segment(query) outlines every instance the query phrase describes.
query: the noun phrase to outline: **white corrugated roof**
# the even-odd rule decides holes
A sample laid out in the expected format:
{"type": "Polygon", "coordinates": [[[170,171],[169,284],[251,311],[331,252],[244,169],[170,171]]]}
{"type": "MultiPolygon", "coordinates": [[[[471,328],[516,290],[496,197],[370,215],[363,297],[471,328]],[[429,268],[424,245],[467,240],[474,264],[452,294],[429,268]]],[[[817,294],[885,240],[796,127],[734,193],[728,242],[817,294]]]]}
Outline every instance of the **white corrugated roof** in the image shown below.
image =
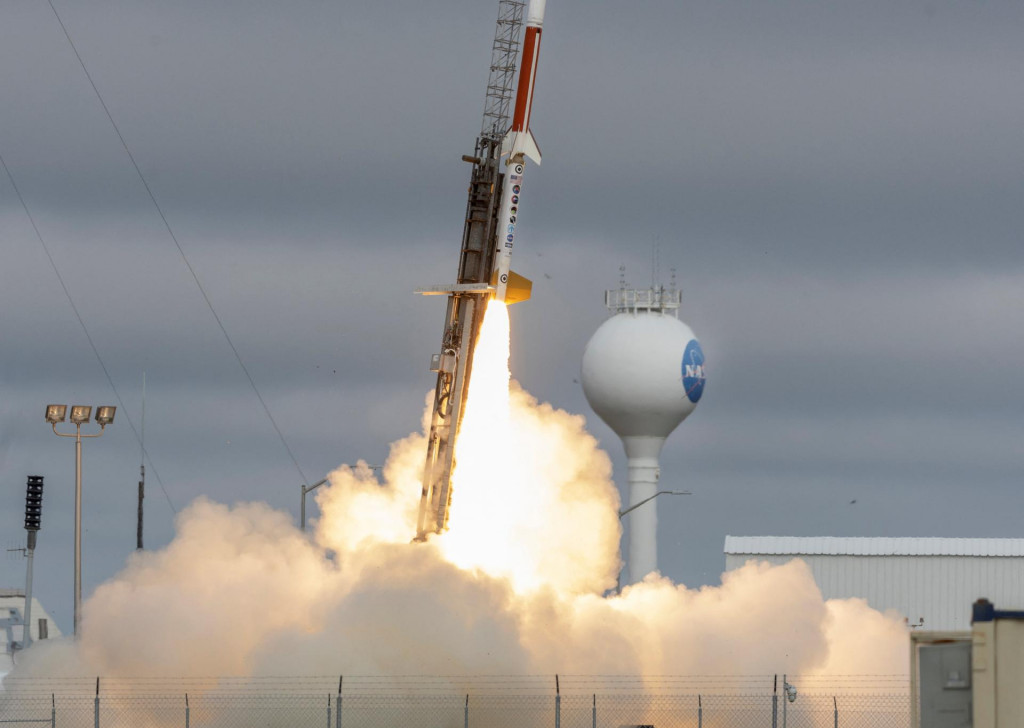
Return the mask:
{"type": "Polygon", "coordinates": [[[824,537],[726,536],[724,554],[741,555],[866,555],[889,556],[905,555],[918,556],[976,556],[1019,557],[1024,555],[1024,538],[944,538],[922,537],[824,537]]]}

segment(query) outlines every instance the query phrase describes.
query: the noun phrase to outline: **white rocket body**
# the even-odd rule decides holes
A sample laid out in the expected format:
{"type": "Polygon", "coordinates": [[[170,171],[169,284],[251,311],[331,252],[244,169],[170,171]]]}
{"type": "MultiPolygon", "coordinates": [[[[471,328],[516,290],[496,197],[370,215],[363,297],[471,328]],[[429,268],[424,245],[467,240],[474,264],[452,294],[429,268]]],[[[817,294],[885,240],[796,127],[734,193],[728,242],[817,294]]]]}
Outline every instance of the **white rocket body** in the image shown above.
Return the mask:
{"type": "Polygon", "coordinates": [[[495,289],[494,298],[499,301],[506,301],[510,273],[510,263],[519,211],[519,205],[526,159],[530,159],[539,166],[541,162],[541,154],[529,127],[534,91],[545,7],[545,0],[531,0],[527,10],[525,38],[512,125],[502,143],[502,155],[507,160],[503,176],[503,190],[496,234],[494,263],[492,281],[495,289]]]}

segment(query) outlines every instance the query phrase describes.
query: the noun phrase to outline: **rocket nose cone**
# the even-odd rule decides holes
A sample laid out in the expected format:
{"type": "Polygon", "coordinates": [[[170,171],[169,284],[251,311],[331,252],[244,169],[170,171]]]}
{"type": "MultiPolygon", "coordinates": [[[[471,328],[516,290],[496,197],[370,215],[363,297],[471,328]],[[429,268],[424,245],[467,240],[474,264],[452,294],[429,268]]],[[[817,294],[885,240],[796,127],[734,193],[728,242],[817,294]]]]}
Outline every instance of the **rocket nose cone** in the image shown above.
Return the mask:
{"type": "Polygon", "coordinates": [[[542,27],[544,16],[546,0],[530,0],[528,8],[526,22],[528,26],[542,27]]]}

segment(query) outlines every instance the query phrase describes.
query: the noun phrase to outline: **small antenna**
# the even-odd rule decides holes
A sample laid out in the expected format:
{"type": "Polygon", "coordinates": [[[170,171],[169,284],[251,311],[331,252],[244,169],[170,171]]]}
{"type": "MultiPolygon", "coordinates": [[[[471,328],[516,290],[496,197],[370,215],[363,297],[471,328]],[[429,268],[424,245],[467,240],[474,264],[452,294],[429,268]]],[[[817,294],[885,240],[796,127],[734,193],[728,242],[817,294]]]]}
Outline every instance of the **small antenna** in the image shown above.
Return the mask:
{"type": "Polygon", "coordinates": [[[671,271],[671,277],[670,290],[673,294],[677,289],[677,271],[675,267],[674,267],[670,269],[671,271]]]}
{"type": "Polygon", "coordinates": [[[140,447],[140,480],[138,484],[137,536],[137,550],[143,550],[143,505],[145,490],[145,450],[144,446],[145,426],[145,401],[146,389],[145,372],[143,372],[142,381],[142,405],[140,447]]]}
{"type": "Polygon", "coordinates": [[[651,288],[654,289],[658,288],[660,269],[660,235],[653,235],[652,243],[651,260],[652,269],[651,288]]]}
{"type": "Polygon", "coordinates": [[[620,290],[624,290],[627,288],[627,284],[625,275],[626,269],[625,265],[620,265],[619,270],[619,284],[620,290]]]}
{"type": "Polygon", "coordinates": [[[143,370],[142,377],[142,405],[141,420],[140,424],[141,428],[140,443],[140,458],[142,462],[142,466],[144,469],[144,460],[145,452],[144,445],[145,423],[145,407],[146,385],[146,374],[143,370]]]}

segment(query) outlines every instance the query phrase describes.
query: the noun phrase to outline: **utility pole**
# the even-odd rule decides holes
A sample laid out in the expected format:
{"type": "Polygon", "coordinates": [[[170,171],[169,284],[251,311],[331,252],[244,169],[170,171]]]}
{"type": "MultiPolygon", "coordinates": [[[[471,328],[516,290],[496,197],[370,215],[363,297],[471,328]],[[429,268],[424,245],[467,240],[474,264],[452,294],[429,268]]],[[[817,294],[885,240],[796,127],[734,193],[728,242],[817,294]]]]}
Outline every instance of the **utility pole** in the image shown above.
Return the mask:
{"type": "Polygon", "coordinates": [[[329,482],[327,478],[324,478],[310,486],[304,484],[300,484],[301,493],[300,514],[300,530],[305,532],[306,528],[306,495],[310,492],[329,482]]]}
{"type": "Polygon", "coordinates": [[[144,517],[143,504],[145,493],[145,450],[144,446],[145,426],[145,372],[143,372],[142,387],[142,410],[141,425],[140,448],[140,479],[138,486],[137,527],[137,541],[136,550],[143,550],[143,523],[144,517]]]}

